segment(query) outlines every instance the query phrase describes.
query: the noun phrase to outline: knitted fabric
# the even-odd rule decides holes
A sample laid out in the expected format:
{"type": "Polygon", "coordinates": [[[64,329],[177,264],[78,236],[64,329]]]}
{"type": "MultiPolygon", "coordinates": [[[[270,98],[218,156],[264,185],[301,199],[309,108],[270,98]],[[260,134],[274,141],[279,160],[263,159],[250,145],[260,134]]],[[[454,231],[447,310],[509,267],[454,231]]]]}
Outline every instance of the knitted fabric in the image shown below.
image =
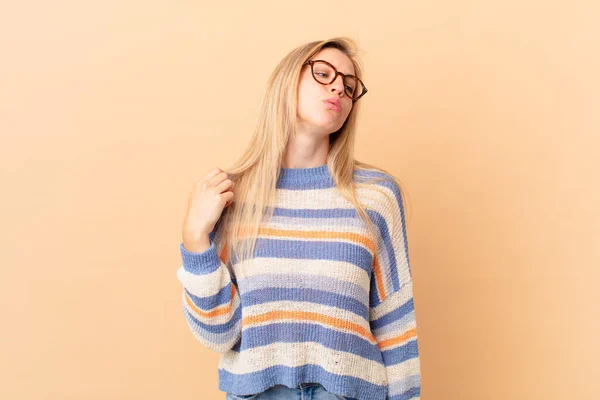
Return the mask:
{"type": "MultiPolygon", "coordinates": [[[[317,382],[333,394],[363,400],[399,400],[420,398],[421,376],[414,304],[403,203],[399,187],[393,182],[383,181],[375,183],[387,196],[371,188],[358,189],[357,194],[377,228],[377,234],[373,237],[351,203],[338,193],[326,164],[309,168],[281,168],[277,186],[277,200],[272,219],[260,226],[254,258],[238,263],[224,251],[219,220],[210,234],[210,247],[202,252],[190,252],[180,243],[182,262],[176,274],[183,286],[182,303],[185,319],[194,337],[206,347],[221,354],[218,367],[220,390],[239,395],[260,393],[277,384],[295,388],[301,383],[317,382]]],[[[354,170],[354,179],[384,175],[380,170],[354,170]]]]}

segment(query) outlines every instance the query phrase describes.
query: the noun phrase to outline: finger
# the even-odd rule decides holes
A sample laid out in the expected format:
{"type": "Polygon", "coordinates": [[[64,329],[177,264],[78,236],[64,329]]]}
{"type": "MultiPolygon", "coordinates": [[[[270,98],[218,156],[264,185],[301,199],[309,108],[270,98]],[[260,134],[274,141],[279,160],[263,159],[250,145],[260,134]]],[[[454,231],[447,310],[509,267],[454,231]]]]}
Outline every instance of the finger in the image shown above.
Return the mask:
{"type": "Polygon", "coordinates": [[[205,180],[207,180],[211,178],[221,172],[221,169],[217,167],[212,170],[206,175],[202,178],[205,180]]]}
{"type": "Polygon", "coordinates": [[[222,181],[217,184],[216,185],[217,190],[221,193],[222,193],[228,190],[233,190],[234,183],[233,182],[230,178],[226,177],[222,181]]]}
{"type": "Polygon", "coordinates": [[[226,199],[227,199],[227,201],[225,205],[225,207],[229,206],[233,201],[234,197],[234,193],[230,191],[223,193],[221,196],[226,199]]]}

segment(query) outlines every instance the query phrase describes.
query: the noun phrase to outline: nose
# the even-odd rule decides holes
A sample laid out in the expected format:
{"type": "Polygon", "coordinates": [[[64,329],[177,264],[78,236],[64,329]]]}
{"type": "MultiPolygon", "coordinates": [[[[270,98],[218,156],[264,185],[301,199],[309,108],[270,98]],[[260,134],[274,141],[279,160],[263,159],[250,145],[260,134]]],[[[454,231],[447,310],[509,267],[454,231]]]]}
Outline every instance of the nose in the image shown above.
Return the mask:
{"type": "Polygon", "coordinates": [[[343,78],[341,75],[337,75],[333,82],[330,83],[330,90],[335,92],[339,95],[343,95],[345,93],[344,88],[343,78]]]}

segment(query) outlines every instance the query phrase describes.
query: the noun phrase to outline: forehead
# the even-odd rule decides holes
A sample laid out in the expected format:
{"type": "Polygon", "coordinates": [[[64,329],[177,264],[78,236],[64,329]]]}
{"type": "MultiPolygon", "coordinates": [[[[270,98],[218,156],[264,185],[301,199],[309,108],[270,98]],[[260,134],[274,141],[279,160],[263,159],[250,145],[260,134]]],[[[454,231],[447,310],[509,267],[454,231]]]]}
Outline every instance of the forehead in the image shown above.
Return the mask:
{"type": "Polygon", "coordinates": [[[325,48],[320,51],[314,55],[311,59],[316,60],[324,60],[328,62],[334,66],[338,71],[343,73],[347,75],[355,75],[354,67],[349,57],[339,50],[334,48],[325,48]]]}

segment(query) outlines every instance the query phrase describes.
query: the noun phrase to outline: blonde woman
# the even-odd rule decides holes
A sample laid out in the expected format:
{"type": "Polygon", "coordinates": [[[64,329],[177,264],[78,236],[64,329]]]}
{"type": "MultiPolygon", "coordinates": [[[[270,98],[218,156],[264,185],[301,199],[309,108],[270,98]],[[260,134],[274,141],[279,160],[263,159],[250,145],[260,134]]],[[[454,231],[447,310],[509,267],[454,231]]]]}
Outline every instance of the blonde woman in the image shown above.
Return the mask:
{"type": "Polygon", "coordinates": [[[402,192],[396,178],[384,170],[353,159],[357,114],[366,90],[354,41],[340,36],[329,40],[311,42],[294,49],[276,66],[268,82],[257,125],[248,148],[236,165],[227,170],[215,169],[197,181],[189,197],[180,246],[182,264],[176,273],[183,286],[182,307],[188,325],[197,341],[221,354],[219,364],[219,387],[229,400],[340,399],[380,400],[420,399],[420,364],[402,192]]]}

